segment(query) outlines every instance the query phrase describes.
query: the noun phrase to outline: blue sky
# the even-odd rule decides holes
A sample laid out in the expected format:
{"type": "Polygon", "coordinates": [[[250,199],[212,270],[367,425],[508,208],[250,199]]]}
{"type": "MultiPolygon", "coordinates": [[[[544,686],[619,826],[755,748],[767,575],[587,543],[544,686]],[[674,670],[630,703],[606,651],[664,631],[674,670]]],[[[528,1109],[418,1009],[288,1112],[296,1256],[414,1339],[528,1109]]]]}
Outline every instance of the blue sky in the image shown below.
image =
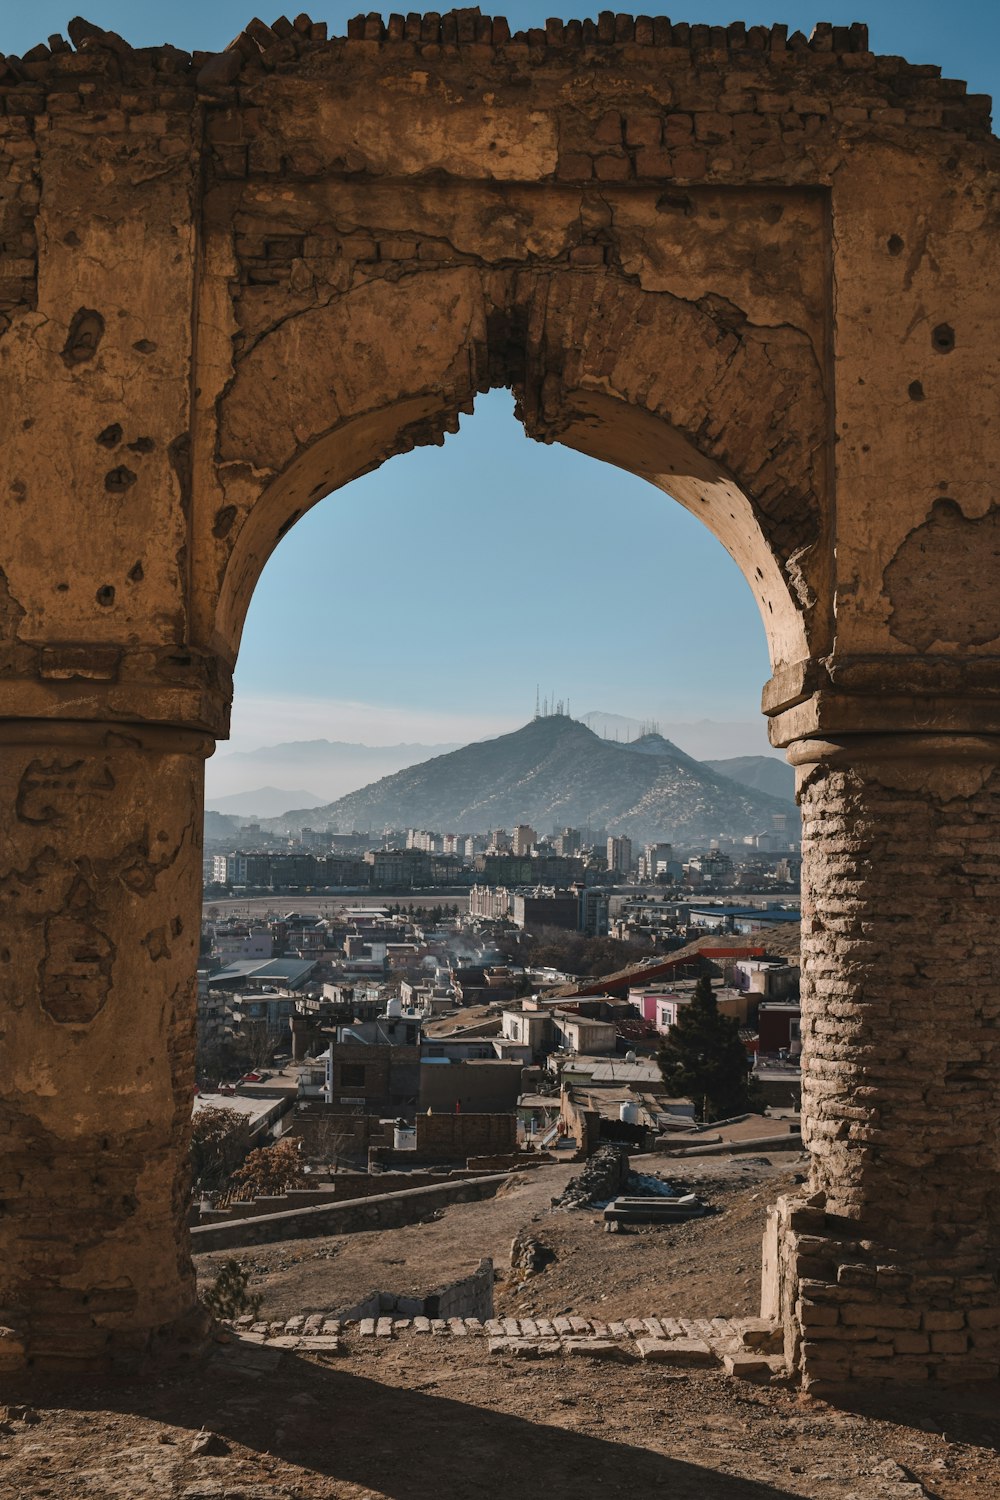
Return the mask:
{"type": "MultiPolygon", "coordinates": [[[[748,727],[733,755],[766,748],[758,694],[769,673],[763,630],[746,582],[721,546],[695,519],[643,481],[567,450],[528,442],[516,421],[507,392],[492,392],[444,445],[397,458],[318,505],[286,537],[266,568],[251,606],[237,673],[233,751],[283,739],[324,737],[381,743],[467,739],[514,728],[533,712],[535,685],[569,700],[575,713],[598,709],[643,719],[743,721],[748,727]]],[[[1000,93],[1000,1],[869,0],[869,4],[712,4],[689,0],[673,18],[720,25],[737,17],[751,24],[778,22],[809,32],[816,20],[869,22],[872,50],[939,64],[946,76],[965,78],[973,92],[1000,93]]],[[[126,3],[122,0],[87,0],[87,18],[120,32],[138,46],[166,40],[187,48],[222,48],[254,14],[249,3],[126,3]]],[[[65,25],[75,10],[48,0],[0,0],[0,52],[20,53],[65,25]]],[[[516,28],[595,12],[576,6],[518,3],[494,8],[516,28]]],[[[315,5],[308,10],[339,34],[358,8],[315,5]]]]}

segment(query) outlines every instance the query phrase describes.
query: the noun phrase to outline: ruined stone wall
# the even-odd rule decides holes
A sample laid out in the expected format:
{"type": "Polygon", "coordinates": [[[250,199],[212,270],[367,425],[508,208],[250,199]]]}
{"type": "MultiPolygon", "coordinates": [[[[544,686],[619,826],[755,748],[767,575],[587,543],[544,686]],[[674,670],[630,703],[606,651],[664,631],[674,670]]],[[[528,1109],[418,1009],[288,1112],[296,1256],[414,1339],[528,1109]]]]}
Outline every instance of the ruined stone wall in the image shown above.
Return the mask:
{"type": "MultiPolygon", "coordinates": [[[[997,943],[981,913],[993,889],[994,749],[1000,739],[1000,450],[994,410],[1000,372],[994,288],[1000,278],[1000,160],[985,101],[930,67],[869,54],[864,28],[713,28],[607,14],[511,36],[505,22],[466,12],[356,20],[339,40],[311,21],[254,23],[222,54],[139,48],[82,21],[22,58],[0,58],[0,672],[2,807],[0,982],[8,1050],[0,1362],[68,1357],[95,1363],[182,1319],[194,1291],[182,1225],[198,899],[201,760],[211,737],[225,734],[242,622],[259,574],[282,536],[314,502],[367,469],[451,430],[483,389],[510,385],[526,430],[640,474],[701,517],[740,565],[763,616],[774,672],[763,697],[773,739],[802,764],[805,805],[807,1132],[830,1245],[824,1286],[839,1287],[842,1264],[876,1266],[871,1300],[964,1320],[905,1332],[969,1335],[996,1266],[996,1059],[989,1047],[997,943]],[[921,1256],[950,1282],[933,1305],[921,1256]]],[[[788,1339],[803,1352],[805,1253],[788,1218],[772,1256],[788,1339]]]]}
{"type": "Polygon", "coordinates": [[[252,1218],[196,1227],[190,1230],[190,1249],[195,1253],[237,1246],[278,1242],[283,1240],[369,1231],[381,1228],[395,1228],[420,1222],[424,1217],[452,1203],[476,1202],[494,1196],[508,1175],[502,1173],[458,1178],[427,1187],[418,1187],[315,1207],[289,1210],[252,1218]]]}

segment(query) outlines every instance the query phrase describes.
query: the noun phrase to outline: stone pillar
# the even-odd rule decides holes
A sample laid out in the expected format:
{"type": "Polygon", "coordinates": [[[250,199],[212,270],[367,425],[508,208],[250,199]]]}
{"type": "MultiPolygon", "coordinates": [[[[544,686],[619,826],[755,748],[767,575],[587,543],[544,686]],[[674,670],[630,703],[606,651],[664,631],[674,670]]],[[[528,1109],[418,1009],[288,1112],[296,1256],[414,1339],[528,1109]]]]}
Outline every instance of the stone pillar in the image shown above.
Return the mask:
{"type": "Polygon", "coordinates": [[[765,1241],[764,1312],[785,1322],[786,1353],[807,1382],[997,1379],[1000,1362],[1000,736],[898,734],[805,741],[793,746],[803,817],[803,1134],[812,1156],[810,1195],[781,1201],[772,1212],[765,1241]]]}
{"type": "Polygon", "coordinates": [[[194,1325],[195,1288],[187,1241],[188,1141],[194,1078],[195,1012],[202,870],[203,758],[212,741],[198,732],[161,727],[36,720],[0,722],[0,974],[3,1099],[0,1108],[3,1153],[0,1171],[0,1368],[99,1368],[141,1352],[155,1333],[194,1325]]]}

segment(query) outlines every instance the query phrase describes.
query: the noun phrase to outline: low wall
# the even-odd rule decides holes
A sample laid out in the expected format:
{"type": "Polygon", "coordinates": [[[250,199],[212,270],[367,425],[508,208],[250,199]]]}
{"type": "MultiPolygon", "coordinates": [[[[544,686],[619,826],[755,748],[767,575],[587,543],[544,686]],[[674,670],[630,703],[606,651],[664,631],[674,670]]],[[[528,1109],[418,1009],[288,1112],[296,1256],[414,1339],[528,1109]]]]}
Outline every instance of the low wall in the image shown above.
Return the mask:
{"type": "MultiPolygon", "coordinates": [[[[301,1208],[330,1204],[419,1187],[435,1185],[452,1179],[447,1172],[404,1172],[372,1174],[352,1172],[338,1175],[327,1184],[314,1188],[291,1188],[284,1194],[261,1195],[256,1198],[231,1204],[226,1207],[204,1209],[191,1221],[193,1226],[225,1223],[233,1220],[272,1215],[301,1208]]],[[[493,1170],[498,1172],[504,1165],[501,1161],[493,1170]]]]}
{"type": "Polygon", "coordinates": [[[499,1173],[453,1180],[435,1185],[261,1216],[192,1228],[190,1234],[192,1255],[225,1248],[302,1238],[342,1234],[397,1227],[418,1222],[428,1214],[452,1203],[478,1201],[494,1196],[509,1174],[499,1173]]]}
{"type": "Polygon", "coordinates": [[[801,1151],[803,1147],[801,1134],[796,1131],[781,1135],[731,1141],[709,1142],[698,1145],[678,1145],[668,1140],[665,1145],[660,1139],[654,1143],[654,1151],[677,1159],[744,1154],[758,1154],[762,1152],[801,1151]]]}
{"type": "Polygon", "coordinates": [[[421,1297],[374,1291],[352,1307],[335,1311],[331,1316],[345,1322],[394,1314],[402,1318],[422,1316],[433,1318],[478,1318],[481,1322],[494,1316],[494,1269],[492,1258],[484,1258],[470,1276],[448,1283],[421,1297]]]}

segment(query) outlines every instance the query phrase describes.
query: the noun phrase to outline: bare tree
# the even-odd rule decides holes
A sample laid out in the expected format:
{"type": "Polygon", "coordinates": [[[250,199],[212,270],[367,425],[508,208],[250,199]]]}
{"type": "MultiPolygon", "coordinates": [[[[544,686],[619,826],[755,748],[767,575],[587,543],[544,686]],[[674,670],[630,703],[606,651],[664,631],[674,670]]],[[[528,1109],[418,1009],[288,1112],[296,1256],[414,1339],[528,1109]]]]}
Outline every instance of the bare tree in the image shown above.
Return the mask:
{"type": "Polygon", "coordinates": [[[355,1134],[348,1126],[344,1116],[328,1113],[314,1117],[309,1136],[311,1157],[316,1161],[335,1170],[351,1166],[355,1155],[356,1139],[355,1134]]]}
{"type": "Polygon", "coordinates": [[[270,1029],[265,1019],[251,1019],[243,1022],[236,1042],[251,1069],[257,1069],[270,1064],[281,1037],[281,1033],[270,1029]]]}

